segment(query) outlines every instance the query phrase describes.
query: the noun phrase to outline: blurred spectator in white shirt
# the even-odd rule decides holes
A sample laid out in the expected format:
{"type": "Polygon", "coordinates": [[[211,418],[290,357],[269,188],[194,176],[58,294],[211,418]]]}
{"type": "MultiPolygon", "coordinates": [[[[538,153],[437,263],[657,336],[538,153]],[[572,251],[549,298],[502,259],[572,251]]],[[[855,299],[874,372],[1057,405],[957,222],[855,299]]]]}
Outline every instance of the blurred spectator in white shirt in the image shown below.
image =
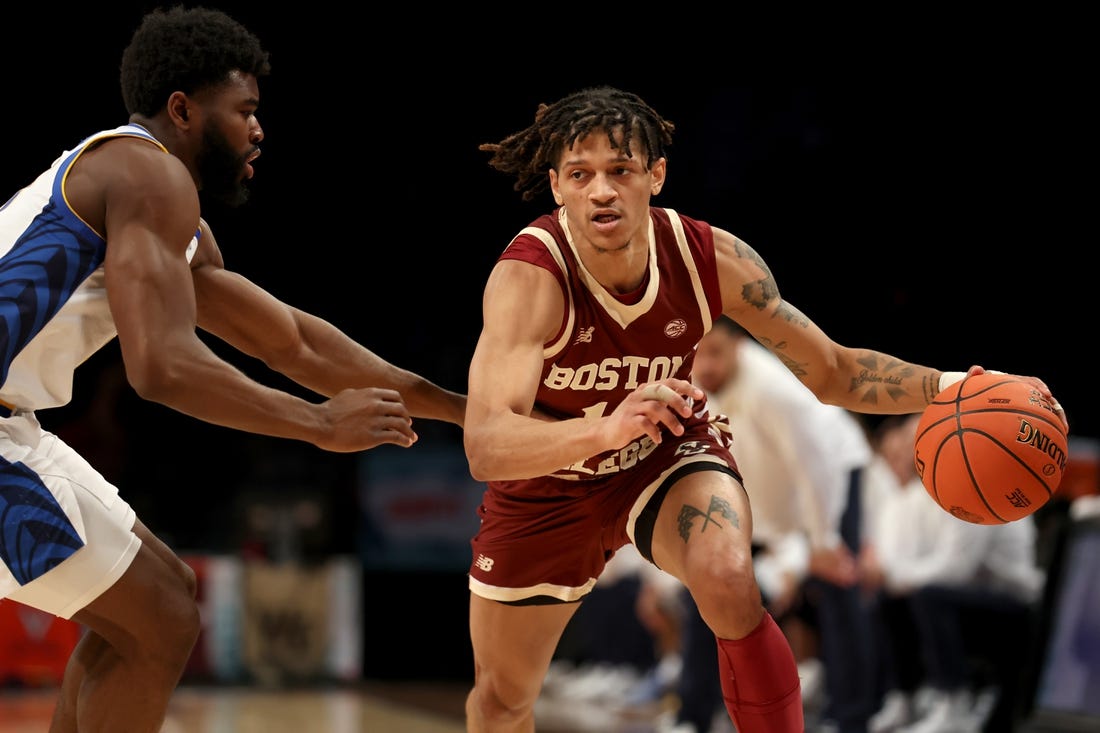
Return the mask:
{"type": "MultiPolygon", "coordinates": [[[[1045,579],[1037,560],[1035,522],[1029,517],[1002,525],[977,525],[960,520],[938,506],[925,491],[913,464],[913,441],[920,415],[910,415],[885,421],[877,433],[876,447],[884,463],[894,469],[894,491],[883,487],[890,479],[875,468],[871,471],[875,511],[867,523],[877,565],[877,576],[888,596],[901,600],[912,616],[906,625],[892,627],[892,646],[903,645],[914,627],[926,687],[933,692],[923,710],[915,710],[906,700],[908,725],[894,729],[906,733],[962,733],[1013,730],[1013,694],[1026,661],[1036,608],[1045,579]],[[995,675],[983,698],[974,698],[983,682],[973,664],[976,659],[985,659],[995,675]]],[[[865,580],[877,577],[873,562],[864,562],[865,580]]],[[[902,692],[912,694],[911,683],[902,692]]]]}

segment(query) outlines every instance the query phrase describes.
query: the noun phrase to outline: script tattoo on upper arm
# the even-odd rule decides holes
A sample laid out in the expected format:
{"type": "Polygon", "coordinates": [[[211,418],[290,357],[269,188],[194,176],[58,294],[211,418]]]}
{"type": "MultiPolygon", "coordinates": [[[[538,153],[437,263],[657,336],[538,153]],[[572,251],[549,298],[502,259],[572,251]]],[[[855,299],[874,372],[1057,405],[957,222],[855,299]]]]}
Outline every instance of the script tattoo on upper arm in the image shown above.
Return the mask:
{"type": "Polygon", "coordinates": [[[699,532],[705,532],[708,526],[712,524],[718,527],[724,526],[711,516],[716,513],[720,517],[728,520],[733,527],[738,528],[740,524],[739,518],[728,500],[712,495],[708,509],[704,511],[696,507],[686,504],[682,508],[678,517],[678,523],[679,533],[685,543],[688,542],[695,519],[699,517],[704,518],[699,532]]]}
{"type": "Polygon", "coordinates": [[[856,361],[864,368],[851,381],[850,392],[863,392],[861,401],[868,404],[876,405],[888,399],[895,402],[908,395],[908,391],[901,385],[904,379],[913,375],[915,370],[912,364],[875,352],[870,352],[856,361]]]}

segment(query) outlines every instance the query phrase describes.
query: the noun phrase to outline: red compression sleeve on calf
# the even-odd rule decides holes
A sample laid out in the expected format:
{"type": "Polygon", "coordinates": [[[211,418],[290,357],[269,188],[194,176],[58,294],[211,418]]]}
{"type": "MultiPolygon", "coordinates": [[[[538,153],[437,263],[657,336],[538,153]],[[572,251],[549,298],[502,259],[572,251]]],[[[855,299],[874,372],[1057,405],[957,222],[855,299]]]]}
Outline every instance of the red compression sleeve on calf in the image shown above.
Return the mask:
{"type": "Polygon", "coordinates": [[[760,625],[744,638],[737,640],[717,638],[719,665],[724,701],[738,733],[804,733],[803,711],[797,665],[788,641],[769,613],[765,612],[760,625]]]}

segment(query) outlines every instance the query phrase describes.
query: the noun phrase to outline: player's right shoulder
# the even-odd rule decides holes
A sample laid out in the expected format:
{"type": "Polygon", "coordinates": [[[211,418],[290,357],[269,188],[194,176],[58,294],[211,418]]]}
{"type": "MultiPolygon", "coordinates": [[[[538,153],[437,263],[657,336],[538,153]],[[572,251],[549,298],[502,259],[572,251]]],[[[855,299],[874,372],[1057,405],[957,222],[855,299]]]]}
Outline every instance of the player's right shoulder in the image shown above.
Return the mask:
{"type": "Polygon", "coordinates": [[[184,192],[195,190],[195,185],[190,173],[180,159],[167,151],[157,141],[135,136],[119,136],[104,140],[86,153],[88,172],[106,182],[115,192],[126,191],[152,198],[161,195],[177,196],[184,192]]]}
{"type": "Polygon", "coordinates": [[[65,196],[70,205],[96,231],[103,233],[107,207],[120,212],[127,210],[135,211],[149,206],[161,208],[165,205],[178,205],[194,196],[197,213],[197,189],[185,165],[151,136],[139,134],[119,134],[115,131],[108,131],[88,139],[72,162],[64,181],[65,196]]]}
{"type": "Polygon", "coordinates": [[[154,209],[162,211],[181,209],[197,221],[198,213],[197,189],[182,161],[170,153],[154,138],[141,128],[125,126],[88,136],[73,153],[63,180],[64,196],[71,209],[100,236],[106,236],[107,210],[114,212],[113,220],[131,219],[139,212],[154,209]],[[194,207],[186,206],[194,198],[194,207]]]}
{"type": "Polygon", "coordinates": [[[146,167],[158,170],[166,168],[183,167],[183,163],[154,138],[146,136],[130,135],[111,135],[92,142],[85,155],[119,160],[137,166],[139,171],[146,167]]]}

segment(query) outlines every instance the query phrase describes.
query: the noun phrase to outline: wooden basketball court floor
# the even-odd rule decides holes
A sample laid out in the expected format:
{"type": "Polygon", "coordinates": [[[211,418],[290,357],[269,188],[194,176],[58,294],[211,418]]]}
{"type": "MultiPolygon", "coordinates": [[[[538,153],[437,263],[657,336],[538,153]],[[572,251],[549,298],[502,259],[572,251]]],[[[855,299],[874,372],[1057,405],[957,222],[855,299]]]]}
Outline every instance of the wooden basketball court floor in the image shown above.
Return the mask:
{"type": "MultiPolygon", "coordinates": [[[[257,687],[180,686],[174,695],[162,733],[465,733],[464,708],[467,685],[450,682],[367,682],[352,687],[288,689],[268,689],[257,687]]],[[[47,733],[57,690],[0,688],[0,733],[47,733]]],[[[654,721],[639,719],[617,721],[613,724],[580,725],[559,716],[543,714],[538,722],[539,733],[654,733],[654,721]]]]}
{"type": "MultiPolygon", "coordinates": [[[[386,684],[375,687],[308,689],[266,689],[254,687],[180,687],[174,695],[162,733],[465,733],[462,710],[465,691],[450,685],[419,684],[415,686],[386,684]]],[[[46,733],[57,691],[47,690],[0,690],[0,733],[46,733]]]]}

